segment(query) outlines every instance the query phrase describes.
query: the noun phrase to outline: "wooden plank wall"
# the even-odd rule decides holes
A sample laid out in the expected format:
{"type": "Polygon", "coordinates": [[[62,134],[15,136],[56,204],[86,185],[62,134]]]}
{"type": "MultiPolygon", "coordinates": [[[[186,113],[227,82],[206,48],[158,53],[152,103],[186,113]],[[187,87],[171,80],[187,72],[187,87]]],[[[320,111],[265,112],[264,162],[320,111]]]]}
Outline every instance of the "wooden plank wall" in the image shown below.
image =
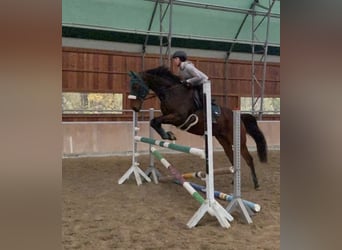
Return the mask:
{"type": "MultiPolygon", "coordinates": [[[[63,47],[62,52],[62,92],[111,92],[123,94],[123,109],[130,109],[127,97],[129,93],[129,79],[127,71],[142,71],[142,58],[141,54],[100,50],[63,47]]],[[[235,60],[230,60],[226,66],[228,80],[224,76],[225,60],[195,57],[188,58],[201,70],[207,74],[211,80],[212,84],[212,94],[217,103],[233,108],[239,106],[239,100],[240,96],[251,96],[251,62],[235,60]]],[[[273,97],[280,97],[280,63],[268,63],[267,68],[265,88],[264,96],[273,97]]],[[[63,115],[63,121],[96,120],[127,120],[131,119],[131,115],[127,113],[115,115],[63,115]]],[[[153,68],[159,66],[159,55],[145,55],[145,69],[153,68]]],[[[159,109],[159,103],[158,99],[154,98],[144,102],[143,110],[153,107],[159,109]]],[[[256,67],[257,78],[262,80],[262,65],[260,62],[256,67]]],[[[172,67],[172,71],[176,73],[176,69],[172,67]]],[[[258,88],[256,88],[256,94],[258,94],[258,88]]],[[[278,119],[280,117],[272,117],[278,119]]]]}

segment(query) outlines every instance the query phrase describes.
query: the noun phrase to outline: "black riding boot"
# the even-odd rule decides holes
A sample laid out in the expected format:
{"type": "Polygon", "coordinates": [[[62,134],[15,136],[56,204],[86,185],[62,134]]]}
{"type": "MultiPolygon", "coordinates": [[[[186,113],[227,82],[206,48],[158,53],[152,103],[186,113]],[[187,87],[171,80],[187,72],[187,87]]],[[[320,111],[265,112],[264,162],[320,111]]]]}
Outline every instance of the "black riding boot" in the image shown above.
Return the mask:
{"type": "Polygon", "coordinates": [[[198,90],[196,88],[193,95],[193,97],[195,105],[195,109],[198,110],[199,110],[203,109],[203,96],[201,95],[200,94],[198,90]]]}
{"type": "MultiPolygon", "coordinates": [[[[195,106],[196,110],[203,110],[203,101],[204,103],[203,96],[203,91],[200,90],[202,89],[198,89],[194,92],[193,99],[194,97],[195,106]]],[[[216,104],[214,99],[212,99],[211,107],[212,109],[212,122],[215,123],[217,122],[217,118],[220,116],[221,112],[220,107],[216,104]]]]}

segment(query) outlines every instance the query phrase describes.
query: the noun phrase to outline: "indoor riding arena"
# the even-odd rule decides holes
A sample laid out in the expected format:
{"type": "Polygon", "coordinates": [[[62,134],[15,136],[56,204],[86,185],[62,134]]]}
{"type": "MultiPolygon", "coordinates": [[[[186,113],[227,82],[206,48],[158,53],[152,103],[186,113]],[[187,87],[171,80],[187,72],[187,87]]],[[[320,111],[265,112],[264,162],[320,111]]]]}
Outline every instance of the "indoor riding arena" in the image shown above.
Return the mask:
{"type": "MultiPolygon", "coordinates": [[[[253,0],[233,1],[207,0],[181,1],[175,0],[123,0],[111,1],[77,0],[73,1],[62,1],[62,46],[62,107],[63,149],[62,172],[62,244],[64,249],[261,249],[280,249],[280,1],[257,1],[253,0]],[[164,65],[175,75],[179,75],[178,68],[172,64],[172,54],[179,50],[187,52],[188,60],[209,77],[212,98],[217,105],[231,109],[238,120],[231,121],[238,132],[246,126],[238,117],[249,113],[255,118],[267,144],[267,162],[260,162],[256,141],[248,134],[246,145],[252,157],[260,187],[255,189],[250,168],[240,153],[240,147],[232,146],[235,166],[229,161],[220,142],[213,136],[212,144],[207,136],[216,125],[208,116],[204,135],[195,135],[168,124],[161,125],[167,131],[172,131],[178,140],[163,140],[150,125],[150,120],[163,115],[160,105],[164,100],[150,89],[139,112],[132,111],[132,80],[130,72],[142,72],[164,65]]],[[[241,135],[234,130],[234,145],[244,145],[241,135]]]]}

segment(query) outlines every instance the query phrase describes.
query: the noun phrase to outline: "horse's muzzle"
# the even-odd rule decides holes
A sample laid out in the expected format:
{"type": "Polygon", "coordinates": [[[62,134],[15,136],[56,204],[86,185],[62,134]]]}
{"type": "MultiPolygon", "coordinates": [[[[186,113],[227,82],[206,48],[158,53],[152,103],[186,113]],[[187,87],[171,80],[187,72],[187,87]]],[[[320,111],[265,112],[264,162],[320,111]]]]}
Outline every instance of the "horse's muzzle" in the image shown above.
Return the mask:
{"type": "Polygon", "coordinates": [[[132,108],[135,112],[139,112],[141,110],[137,107],[132,107],[132,108]]]}
{"type": "Polygon", "coordinates": [[[130,99],[131,109],[132,109],[136,112],[139,112],[140,111],[142,106],[142,102],[138,99],[130,99]]]}

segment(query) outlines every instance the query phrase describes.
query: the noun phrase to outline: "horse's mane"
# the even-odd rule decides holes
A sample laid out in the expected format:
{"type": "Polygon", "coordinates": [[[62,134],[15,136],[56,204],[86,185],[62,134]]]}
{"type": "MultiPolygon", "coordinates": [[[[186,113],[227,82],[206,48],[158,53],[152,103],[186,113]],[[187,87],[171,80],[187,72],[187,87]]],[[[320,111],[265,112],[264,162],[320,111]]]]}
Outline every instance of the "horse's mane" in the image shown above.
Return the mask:
{"type": "Polygon", "coordinates": [[[181,79],[177,76],[172,73],[166,66],[159,66],[159,67],[151,69],[150,69],[144,72],[146,73],[157,76],[170,79],[172,81],[176,82],[180,82],[181,79]]]}

